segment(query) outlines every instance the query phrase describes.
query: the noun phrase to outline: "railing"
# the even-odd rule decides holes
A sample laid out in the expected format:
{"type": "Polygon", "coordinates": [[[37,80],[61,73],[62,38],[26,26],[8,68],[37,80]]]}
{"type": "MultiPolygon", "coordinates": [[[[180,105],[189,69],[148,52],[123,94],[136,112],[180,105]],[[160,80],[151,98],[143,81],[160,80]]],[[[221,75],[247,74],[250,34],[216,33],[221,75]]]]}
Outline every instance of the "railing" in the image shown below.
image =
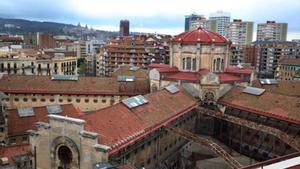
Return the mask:
{"type": "Polygon", "coordinates": [[[210,116],[220,119],[225,120],[229,122],[243,126],[272,135],[278,138],[284,142],[289,145],[293,148],[298,151],[300,151],[300,140],[298,140],[292,136],[289,135],[282,131],[278,129],[261,124],[251,121],[243,119],[236,117],[217,111],[201,107],[196,108],[198,109],[199,113],[201,113],[210,116]]]}
{"type": "Polygon", "coordinates": [[[203,145],[208,147],[218,155],[222,157],[229,166],[234,169],[237,169],[242,167],[242,165],[237,161],[220,146],[217,144],[210,140],[199,136],[186,130],[181,129],[170,125],[167,125],[166,128],[176,133],[185,138],[198,144],[203,145]]]}

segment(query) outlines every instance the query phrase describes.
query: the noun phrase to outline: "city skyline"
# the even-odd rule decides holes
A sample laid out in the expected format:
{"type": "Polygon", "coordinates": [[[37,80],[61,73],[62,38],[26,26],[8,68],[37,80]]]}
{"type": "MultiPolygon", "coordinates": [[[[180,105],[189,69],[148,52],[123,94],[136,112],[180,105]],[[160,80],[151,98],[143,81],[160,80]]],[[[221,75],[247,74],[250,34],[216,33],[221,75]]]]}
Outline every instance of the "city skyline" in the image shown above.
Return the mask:
{"type": "Polygon", "coordinates": [[[118,31],[119,27],[119,20],[124,19],[130,20],[131,26],[131,31],[136,32],[147,32],[154,33],[154,32],[166,34],[176,35],[184,30],[184,16],[192,13],[203,14],[207,19],[209,14],[221,10],[231,13],[231,19],[241,19],[244,21],[254,21],[254,41],[256,36],[256,27],[258,23],[264,23],[268,20],[273,20],[277,22],[284,22],[288,23],[288,40],[295,39],[300,39],[300,21],[295,19],[300,8],[300,1],[292,0],[285,1],[281,0],[274,1],[264,1],[256,0],[249,2],[240,2],[231,0],[224,2],[218,0],[214,0],[207,2],[201,2],[192,0],[184,1],[177,0],[170,2],[161,2],[157,0],[149,1],[143,1],[131,0],[126,2],[115,0],[107,1],[85,0],[78,0],[74,1],[68,0],[60,1],[56,0],[52,1],[46,0],[41,2],[37,2],[32,0],[14,0],[10,1],[5,1],[1,2],[0,6],[2,10],[0,13],[0,17],[11,18],[17,18],[41,21],[50,21],[76,24],[80,22],[83,26],[86,24],[94,28],[104,30],[118,31]]]}

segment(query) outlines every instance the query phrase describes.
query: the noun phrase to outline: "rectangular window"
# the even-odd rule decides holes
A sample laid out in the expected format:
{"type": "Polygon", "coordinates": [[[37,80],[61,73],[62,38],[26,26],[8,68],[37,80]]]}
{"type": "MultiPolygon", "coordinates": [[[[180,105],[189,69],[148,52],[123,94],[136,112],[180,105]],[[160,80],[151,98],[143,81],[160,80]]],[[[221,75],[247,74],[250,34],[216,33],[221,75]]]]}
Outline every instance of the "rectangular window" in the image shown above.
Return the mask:
{"type": "Polygon", "coordinates": [[[27,142],[28,141],[28,137],[27,136],[23,136],[22,138],[22,142],[27,142]]]}
{"type": "Polygon", "coordinates": [[[191,58],[189,56],[186,60],[186,70],[191,70],[191,58]]]}
{"type": "Polygon", "coordinates": [[[16,144],[16,138],[11,138],[9,141],[10,144],[16,144]]]}

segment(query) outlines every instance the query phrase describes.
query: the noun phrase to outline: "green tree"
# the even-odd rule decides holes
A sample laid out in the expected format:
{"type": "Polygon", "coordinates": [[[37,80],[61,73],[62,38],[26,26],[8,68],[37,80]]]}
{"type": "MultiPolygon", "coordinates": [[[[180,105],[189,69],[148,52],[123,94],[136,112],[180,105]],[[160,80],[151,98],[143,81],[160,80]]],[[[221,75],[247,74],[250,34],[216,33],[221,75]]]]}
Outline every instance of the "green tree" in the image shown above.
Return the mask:
{"type": "Polygon", "coordinates": [[[84,76],[86,73],[87,66],[86,65],[85,59],[81,58],[77,60],[79,61],[77,62],[78,64],[79,71],[79,75],[84,76]]]}

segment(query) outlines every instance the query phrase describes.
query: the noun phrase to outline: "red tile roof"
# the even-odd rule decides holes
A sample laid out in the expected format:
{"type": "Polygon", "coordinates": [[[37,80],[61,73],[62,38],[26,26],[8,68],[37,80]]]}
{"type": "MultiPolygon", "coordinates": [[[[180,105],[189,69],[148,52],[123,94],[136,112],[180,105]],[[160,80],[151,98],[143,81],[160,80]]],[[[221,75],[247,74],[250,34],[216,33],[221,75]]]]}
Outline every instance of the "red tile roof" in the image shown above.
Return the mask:
{"type": "Polygon", "coordinates": [[[230,73],[243,74],[252,74],[253,72],[253,70],[244,68],[240,68],[235,66],[229,66],[226,70],[226,72],[230,73]]]}
{"type": "Polygon", "coordinates": [[[147,66],[150,68],[169,68],[170,66],[166,64],[161,64],[153,63],[147,66]]]}
{"type": "MultiPolygon", "coordinates": [[[[48,112],[46,106],[42,106],[44,107],[34,107],[33,109],[35,114],[34,116],[24,117],[20,117],[17,109],[12,109],[8,110],[8,134],[9,136],[16,135],[22,135],[26,134],[26,131],[32,129],[36,129],[36,122],[48,122],[48,112]]],[[[63,111],[57,115],[59,115],[73,117],[77,117],[84,114],[79,110],[77,109],[71,104],[64,104],[66,105],[61,105],[61,110],[63,111]]]]}
{"type": "Polygon", "coordinates": [[[197,102],[189,95],[182,89],[179,90],[181,91],[174,94],[169,93],[167,90],[162,90],[157,92],[145,95],[145,98],[149,101],[146,104],[130,109],[125,105],[123,103],[119,103],[115,105],[81,117],[86,121],[86,130],[98,133],[99,135],[99,143],[107,145],[112,147],[109,153],[113,153],[133,142],[142,137],[165,125],[171,121],[184,114],[188,112],[197,106],[197,102]],[[124,142],[120,142],[121,140],[125,140],[124,142]]]}
{"type": "Polygon", "coordinates": [[[177,72],[177,73],[166,76],[165,79],[174,80],[178,80],[191,81],[195,82],[199,81],[200,77],[201,76],[197,73],[199,72],[177,72]]]}
{"type": "Polygon", "coordinates": [[[78,81],[52,81],[50,76],[36,76],[8,75],[4,75],[0,80],[0,91],[8,93],[26,93],[33,94],[31,93],[40,94],[73,94],[77,95],[81,94],[88,95],[124,95],[131,96],[139,94],[144,94],[149,92],[149,81],[144,78],[137,78],[135,82],[130,82],[123,86],[122,90],[120,90],[120,82],[118,82],[116,77],[112,78],[86,77],[79,77],[78,81]]]}
{"type": "MultiPolygon", "coordinates": [[[[206,75],[210,72],[208,71],[210,70],[202,69],[198,72],[178,72],[174,74],[168,75],[164,78],[167,80],[181,80],[185,81],[198,82],[201,78],[201,77],[206,75]]],[[[228,73],[216,73],[216,75],[218,75],[220,82],[220,83],[224,83],[239,82],[245,81],[245,79],[232,75],[228,73]]]]}
{"type": "Polygon", "coordinates": [[[142,68],[138,68],[138,70],[130,70],[130,66],[129,65],[125,65],[119,68],[114,72],[113,72],[111,76],[113,77],[122,76],[135,76],[137,78],[148,78],[148,70],[142,68]]]}
{"type": "Polygon", "coordinates": [[[218,75],[220,82],[220,83],[224,83],[237,82],[241,82],[245,81],[245,79],[232,75],[231,75],[228,73],[220,73],[216,74],[218,75]]]}
{"type": "MultiPolygon", "coordinates": [[[[5,147],[1,147],[0,150],[0,158],[7,157],[9,161],[9,166],[15,165],[15,163],[13,159],[13,157],[21,155],[25,155],[29,154],[30,156],[31,152],[31,148],[29,144],[24,144],[26,145],[17,145],[5,147]]],[[[1,169],[1,165],[0,167],[1,169]]]]}
{"type": "Polygon", "coordinates": [[[177,72],[179,71],[177,67],[162,67],[160,68],[155,68],[158,72],[162,73],[177,72]]]}
{"type": "Polygon", "coordinates": [[[202,76],[207,75],[210,71],[207,69],[201,69],[197,72],[202,76]]]}
{"type": "Polygon", "coordinates": [[[243,93],[244,88],[240,87],[236,87],[231,89],[227,94],[220,98],[218,102],[223,105],[232,107],[247,111],[253,113],[273,118],[290,122],[296,124],[300,125],[300,98],[267,92],[266,90],[263,94],[259,96],[243,93]]]}
{"type": "Polygon", "coordinates": [[[260,88],[263,88],[270,92],[280,94],[294,96],[300,96],[300,81],[285,81],[278,80],[278,84],[272,85],[268,84],[262,85],[259,80],[256,80],[252,82],[252,86],[260,88]]]}
{"type": "Polygon", "coordinates": [[[223,36],[211,31],[203,29],[204,28],[199,27],[198,29],[185,32],[182,33],[174,37],[172,40],[173,43],[192,44],[200,43],[203,44],[213,44],[211,43],[225,45],[230,44],[230,41],[229,41],[224,37],[223,36]]]}

